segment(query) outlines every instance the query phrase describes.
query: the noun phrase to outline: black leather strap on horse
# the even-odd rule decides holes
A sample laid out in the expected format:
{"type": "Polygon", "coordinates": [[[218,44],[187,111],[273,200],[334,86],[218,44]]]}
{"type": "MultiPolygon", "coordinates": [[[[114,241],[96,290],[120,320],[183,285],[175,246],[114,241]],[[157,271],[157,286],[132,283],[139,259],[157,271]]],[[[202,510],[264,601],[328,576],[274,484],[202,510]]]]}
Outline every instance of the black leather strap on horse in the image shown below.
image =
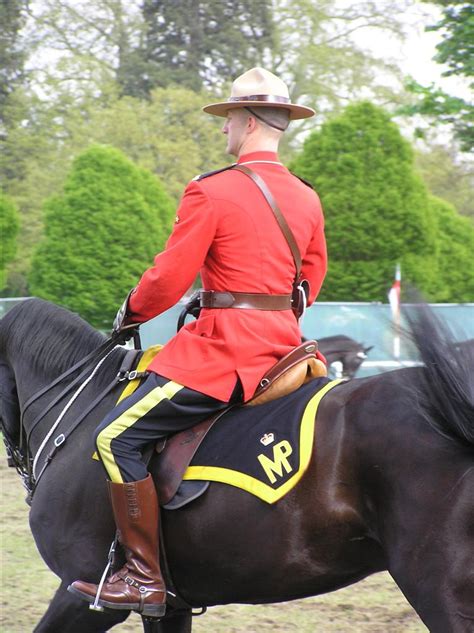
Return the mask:
{"type": "MultiPolygon", "coordinates": [[[[97,348],[84,357],[50,383],[35,393],[27,400],[23,406],[22,415],[22,419],[30,405],[54,387],[76,371],[85,365],[90,361],[97,360],[103,355],[107,355],[109,351],[113,349],[117,344],[116,338],[108,338],[97,348]]],[[[75,382],[68,386],[72,389],[75,383],[75,382]]],[[[81,380],[80,379],[79,375],[76,380],[77,381],[81,380]]],[[[50,405],[50,409],[55,404],[56,403],[50,405]]]]}
{"type": "Polygon", "coordinates": [[[253,309],[271,311],[291,310],[292,305],[291,300],[291,295],[272,295],[268,294],[232,292],[228,291],[223,292],[202,290],[200,293],[200,306],[203,308],[230,308],[253,309]]]}
{"type": "MultiPolygon", "coordinates": [[[[31,500],[34,492],[39,481],[47,467],[59,449],[64,445],[66,441],[73,432],[82,422],[100,403],[112,390],[121,381],[144,377],[148,372],[139,373],[130,371],[135,364],[142,350],[130,349],[126,353],[122,361],[119,371],[101,392],[91,401],[87,405],[75,419],[73,425],[65,432],[61,432],[57,437],[52,440],[52,448],[45,458],[41,469],[37,477],[30,470],[29,475],[29,481],[30,487],[28,491],[31,500]]],[[[42,412],[41,416],[42,418],[49,409],[42,412]]],[[[66,392],[66,389],[59,395],[64,396],[66,392]]]]}

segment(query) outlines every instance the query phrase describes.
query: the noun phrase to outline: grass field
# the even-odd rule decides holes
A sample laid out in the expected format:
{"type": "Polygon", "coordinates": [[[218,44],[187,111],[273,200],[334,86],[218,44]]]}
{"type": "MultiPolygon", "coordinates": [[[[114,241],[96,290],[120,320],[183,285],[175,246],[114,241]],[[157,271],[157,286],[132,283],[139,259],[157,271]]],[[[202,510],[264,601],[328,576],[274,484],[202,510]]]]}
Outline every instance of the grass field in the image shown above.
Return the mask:
{"type": "MultiPolygon", "coordinates": [[[[356,585],[321,597],[302,600],[277,605],[253,606],[234,605],[210,608],[206,615],[195,619],[192,633],[291,633],[422,633],[427,631],[388,574],[377,574],[356,585]]],[[[0,633],[30,633],[43,614],[58,584],[57,578],[47,569],[37,553],[28,524],[28,508],[24,501],[25,494],[15,470],[7,468],[5,456],[0,454],[1,509],[2,515],[0,530],[2,571],[0,633]]],[[[136,614],[132,614],[127,622],[112,629],[118,633],[142,633],[141,620],[136,614]]]]}

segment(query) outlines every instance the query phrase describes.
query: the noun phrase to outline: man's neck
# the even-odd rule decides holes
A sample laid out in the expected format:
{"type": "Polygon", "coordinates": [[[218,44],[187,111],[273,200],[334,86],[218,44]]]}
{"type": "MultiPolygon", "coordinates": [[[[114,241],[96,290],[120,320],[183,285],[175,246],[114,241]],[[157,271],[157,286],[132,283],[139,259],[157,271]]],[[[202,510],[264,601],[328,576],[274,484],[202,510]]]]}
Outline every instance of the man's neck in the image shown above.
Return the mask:
{"type": "Polygon", "coordinates": [[[267,152],[278,153],[278,149],[279,141],[274,139],[249,139],[248,142],[244,143],[240,149],[238,156],[238,160],[242,156],[248,154],[258,152],[267,152]]]}

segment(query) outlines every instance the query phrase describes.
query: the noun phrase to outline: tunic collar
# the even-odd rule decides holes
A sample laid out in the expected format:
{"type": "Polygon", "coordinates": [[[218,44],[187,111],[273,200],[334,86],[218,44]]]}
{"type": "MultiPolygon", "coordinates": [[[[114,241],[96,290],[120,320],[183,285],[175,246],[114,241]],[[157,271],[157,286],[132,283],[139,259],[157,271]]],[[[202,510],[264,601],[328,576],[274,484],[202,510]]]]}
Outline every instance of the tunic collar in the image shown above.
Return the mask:
{"type": "Polygon", "coordinates": [[[239,157],[238,164],[253,161],[271,162],[275,162],[281,164],[277,153],[268,151],[259,151],[245,154],[239,157]]]}

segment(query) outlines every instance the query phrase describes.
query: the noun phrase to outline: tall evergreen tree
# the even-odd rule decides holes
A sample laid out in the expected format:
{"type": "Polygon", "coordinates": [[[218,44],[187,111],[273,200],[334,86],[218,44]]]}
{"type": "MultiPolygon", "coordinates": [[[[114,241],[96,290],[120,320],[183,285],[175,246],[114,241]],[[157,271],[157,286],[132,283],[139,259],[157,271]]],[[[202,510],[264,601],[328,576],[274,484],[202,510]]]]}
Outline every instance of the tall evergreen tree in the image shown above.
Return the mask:
{"type": "Polygon", "coordinates": [[[4,290],[6,279],[6,266],[14,257],[16,250],[16,239],[19,227],[19,214],[12,200],[10,199],[0,190],[0,281],[0,290],[4,290]]]}
{"type": "Polygon", "coordinates": [[[25,0],[0,0],[0,127],[0,133],[6,133],[1,128],[5,126],[4,113],[4,108],[9,96],[18,84],[22,81],[24,69],[25,53],[20,40],[20,31],[24,24],[25,17],[24,10],[27,3],[25,0]]]}
{"type": "Polygon", "coordinates": [[[270,0],[204,0],[144,0],[142,10],[145,23],[145,33],[140,76],[135,67],[128,76],[128,93],[137,96],[147,95],[154,86],[166,86],[172,83],[197,91],[204,86],[214,86],[224,83],[249,67],[261,63],[264,50],[272,45],[272,5],[270,0]]]}
{"type": "Polygon", "coordinates": [[[326,218],[326,231],[329,255],[329,270],[320,298],[326,300],[347,300],[384,301],[391,281],[396,262],[401,260],[404,277],[423,291],[430,289],[436,272],[436,226],[429,204],[425,186],[415,172],[411,147],[402,137],[397,127],[383,110],[365,102],[348,107],[343,114],[322,126],[321,131],[313,133],[305,142],[303,151],[292,165],[297,174],[310,181],[321,196],[326,218]]]}
{"type": "Polygon", "coordinates": [[[438,273],[432,287],[432,297],[439,302],[474,302],[474,283],[473,264],[474,242],[474,225],[470,219],[460,216],[454,207],[444,200],[433,196],[430,199],[430,204],[436,218],[438,226],[438,240],[439,258],[438,273]]]}
{"type": "Polygon", "coordinates": [[[101,327],[109,326],[118,307],[129,289],[135,285],[144,269],[152,263],[153,256],[163,247],[174,217],[174,207],[158,180],[149,171],[137,167],[116,149],[94,145],[75,160],[66,182],[63,194],[49,199],[45,205],[45,236],[34,257],[29,279],[31,293],[62,305],[77,312],[92,324],[101,327]]]}

